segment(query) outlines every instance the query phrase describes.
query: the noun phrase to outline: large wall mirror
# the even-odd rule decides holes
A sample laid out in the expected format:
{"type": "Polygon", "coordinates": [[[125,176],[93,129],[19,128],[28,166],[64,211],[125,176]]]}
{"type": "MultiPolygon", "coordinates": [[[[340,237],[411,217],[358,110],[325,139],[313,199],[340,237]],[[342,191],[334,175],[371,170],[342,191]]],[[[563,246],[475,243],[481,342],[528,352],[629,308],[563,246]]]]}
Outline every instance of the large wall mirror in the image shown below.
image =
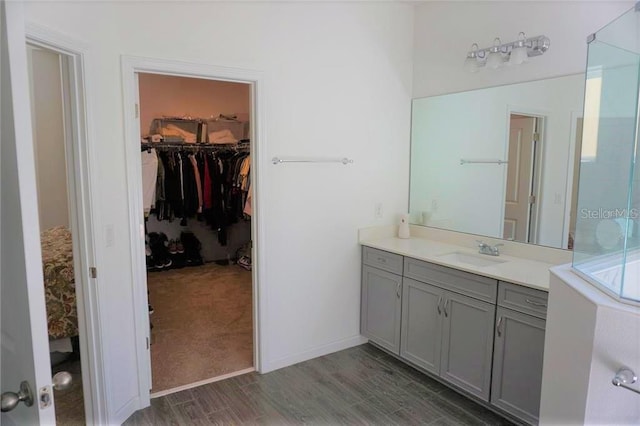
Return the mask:
{"type": "Polygon", "coordinates": [[[571,250],[575,218],[575,186],[582,132],[582,110],[585,82],[584,73],[568,76],[423,98],[413,100],[412,116],[410,198],[410,221],[415,224],[571,250]]]}

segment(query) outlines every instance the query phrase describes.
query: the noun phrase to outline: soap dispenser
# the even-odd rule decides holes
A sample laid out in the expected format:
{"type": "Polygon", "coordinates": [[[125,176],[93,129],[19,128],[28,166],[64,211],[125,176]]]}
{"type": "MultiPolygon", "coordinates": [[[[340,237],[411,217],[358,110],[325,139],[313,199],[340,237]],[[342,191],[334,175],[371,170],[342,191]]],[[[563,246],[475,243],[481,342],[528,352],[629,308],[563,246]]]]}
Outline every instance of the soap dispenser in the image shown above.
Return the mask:
{"type": "Polygon", "coordinates": [[[410,238],[409,218],[409,214],[401,214],[400,217],[400,221],[398,231],[398,237],[401,238],[405,239],[410,238]]]}

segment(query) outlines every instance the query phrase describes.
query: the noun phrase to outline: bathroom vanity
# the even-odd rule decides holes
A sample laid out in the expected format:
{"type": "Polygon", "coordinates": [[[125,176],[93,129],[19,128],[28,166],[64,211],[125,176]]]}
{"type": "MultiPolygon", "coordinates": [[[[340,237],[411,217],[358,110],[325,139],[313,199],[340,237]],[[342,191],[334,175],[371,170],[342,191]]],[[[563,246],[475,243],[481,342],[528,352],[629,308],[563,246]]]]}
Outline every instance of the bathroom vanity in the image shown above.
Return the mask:
{"type": "Polygon", "coordinates": [[[528,424],[538,424],[543,361],[549,268],[553,264],[503,255],[493,256],[479,254],[473,248],[420,238],[405,240],[391,237],[362,241],[362,281],[361,332],[371,342],[402,360],[482,402],[528,424]]]}

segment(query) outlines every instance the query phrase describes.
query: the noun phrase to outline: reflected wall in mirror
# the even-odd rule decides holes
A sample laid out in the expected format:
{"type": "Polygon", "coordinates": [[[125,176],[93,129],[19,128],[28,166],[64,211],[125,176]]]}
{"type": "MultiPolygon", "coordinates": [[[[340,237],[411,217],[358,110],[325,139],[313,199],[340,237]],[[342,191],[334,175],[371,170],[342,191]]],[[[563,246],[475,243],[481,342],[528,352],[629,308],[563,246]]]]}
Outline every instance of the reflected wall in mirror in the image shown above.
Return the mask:
{"type": "Polygon", "coordinates": [[[410,223],[497,238],[501,238],[559,248],[571,248],[574,222],[574,172],[576,168],[576,151],[580,146],[583,96],[585,81],[583,73],[569,76],[416,99],[412,102],[412,124],[410,196],[410,223]]]}

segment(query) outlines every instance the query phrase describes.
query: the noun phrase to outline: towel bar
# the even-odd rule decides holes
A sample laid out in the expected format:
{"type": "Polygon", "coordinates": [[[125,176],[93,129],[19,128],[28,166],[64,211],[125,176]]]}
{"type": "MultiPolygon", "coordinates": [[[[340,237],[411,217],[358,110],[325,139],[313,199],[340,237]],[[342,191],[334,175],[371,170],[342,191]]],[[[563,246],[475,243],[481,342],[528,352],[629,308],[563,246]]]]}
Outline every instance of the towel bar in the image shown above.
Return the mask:
{"type": "Polygon", "coordinates": [[[616,373],[616,374],[612,380],[612,384],[615,386],[624,388],[634,392],[640,394],[640,389],[629,386],[637,381],[637,377],[635,373],[631,369],[627,367],[621,367],[616,373]]]}

